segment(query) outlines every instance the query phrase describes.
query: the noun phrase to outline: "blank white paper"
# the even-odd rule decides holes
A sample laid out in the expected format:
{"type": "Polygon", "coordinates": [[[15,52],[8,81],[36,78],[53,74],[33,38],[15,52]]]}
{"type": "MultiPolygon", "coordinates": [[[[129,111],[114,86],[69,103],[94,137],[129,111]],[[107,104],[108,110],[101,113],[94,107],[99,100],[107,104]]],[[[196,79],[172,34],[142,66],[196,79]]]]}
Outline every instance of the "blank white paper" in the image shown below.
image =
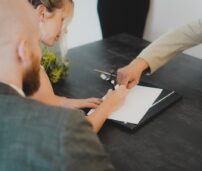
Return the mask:
{"type": "Polygon", "coordinates": [[[119,110],[115,112],[110,115],[109,118],[115,120],[129,123],[138,124],[139,122],[144,116],[157,98],[161,93],[163,89],[147,87],[143,86],[138,86],[138,85],[133,88],[130,91],[125,100],[125,102],[123,106],[118,109],[119,110]]]}
{"type": "MultiPolygon", "coordinates": [[[[141,119],[142,119],[149,109],[153,104],[162,91],[162,89],[149,87],[141,86],[137,85],[129,91],[129,93],[126,98],[125,101],[124,105],[121,107],[115,112],[111,114],[108,118],[109,119],[125,122],[129,123],[138,124],[141,119]]],[[[94,110],[95,109],[91,109],[87,115],[90,115],[94,110]]]]}

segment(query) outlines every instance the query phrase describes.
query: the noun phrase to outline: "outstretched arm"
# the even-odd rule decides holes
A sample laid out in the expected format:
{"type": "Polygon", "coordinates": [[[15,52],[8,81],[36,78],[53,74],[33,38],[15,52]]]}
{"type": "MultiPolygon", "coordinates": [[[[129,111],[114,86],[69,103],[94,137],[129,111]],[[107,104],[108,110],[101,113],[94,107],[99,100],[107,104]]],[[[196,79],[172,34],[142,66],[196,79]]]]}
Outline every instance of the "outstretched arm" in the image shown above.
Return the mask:
{"type": "Polygon", "coordinates": [[[105,97],[104,101],[96,108],[94,112],[87,116],[87,120],[91,123],[93,127],[93,131],[97,133],[101,128],[104,123],[110,114],[115,111],[120,107],[123,105],[125,98],[127,95],[129,90],[124,86],[120,86],[115,90],[109,90],[105,97]]]}
{"type": "Polygon", "coordinates": [[[49,79],[45,71],[41,67],[40,74],[40,80],[41,84],[39,89],[31,98],[46,104],[67,108],[73,109],[88,108],[96,108],[102,101],[102,100],[97,98],[79,99],[73,99],[65,97],[63,97],[55,95],[51,84],[49,79]]]}
{"type": "Polygon", "coordinates": [[[151,73],[155,72],[158,69],[172,59],[177,55],[183,51],[199,44],[202,42],[202,19],[196,21],[186,25],[178,28],[165,34],[145,48],[130,64],[118,70],[118,75],[117,80],[119,84],[121,84],[126,85],[129,89],[138,83],[143,71],[149,68],[151,73]]]}
{"type": "Polygon", "coordinates": [[[185,50],[197,45],[201,43],[202,41],[202,19],[196,21],[180,27],[169,32],[163,35],[158,39],[152,43],[146,48],[138,55],[138,58],[144,59],[148,64],[151,72],[152,73],[172,59],[177,55],[185,50]]]}
{"type": "Polygon", "coordinates": [[[111,90],[108,92],[104,101],[101,100],[96,98],[82,99],[71,99],[64,97],[57,96],[55,95],[52,87],[48,77],[44,70],[42,68],[40,72],[41,85],[39,90],[32,98],[36,100],[50,105],[57,106],[74,109],[81,108],[87,108],[85,107],[92,108],[96,108],[96,110],[89,116],[87,116],[87,120],[92,124],[93,130],[97,133],[100,129],[105,121],[112,112],[116,110],[119,106],[121,106],[128,92],[128,91],[125,86],[120,86],[117,90],[113,91],[111,90]]]}

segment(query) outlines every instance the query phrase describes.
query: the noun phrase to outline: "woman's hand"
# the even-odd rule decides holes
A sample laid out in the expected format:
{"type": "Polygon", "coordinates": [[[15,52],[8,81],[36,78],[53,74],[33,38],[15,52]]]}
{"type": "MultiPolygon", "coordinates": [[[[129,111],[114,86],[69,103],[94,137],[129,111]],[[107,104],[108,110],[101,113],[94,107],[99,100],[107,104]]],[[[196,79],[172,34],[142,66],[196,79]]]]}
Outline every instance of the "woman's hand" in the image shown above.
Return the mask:
{"type": "Polygon", "coordinates": [[[105,107],[110,109],[110,113],[114,112],[115,111],[120,107],[123,105],[125,98],[127,95],[129,91],[126,87],[127,86],[122,85],[121,86],[117,86],[119,87],[115,90],[110,90],[108,91],[102,104],[100,105],[103,106],[105,109],[105,107]]]}
{"type": "Polygon", "coordinates": [[[111,113],[117,110],[124,102],[125,98],[128,93],[129,90],[124,85],[120,85],[116,90],[109,90],[105,97],[104,98],[102,103],[96,108],[94,112],[87,116],[87,120],[91,123],[94,131],[95,132],[97,133],[100,129],[104,123],[105,121],[111,113]]]}
{"type": "Polygon", "coordinates": [[[102,99],[96,98],[79,99],[74,99],[63,97],[61,97],[60,102],[60,106],[65,108],[74,109],[90,108],[97,108],[97,106],[98,106],[102,103],[102,99]]]}

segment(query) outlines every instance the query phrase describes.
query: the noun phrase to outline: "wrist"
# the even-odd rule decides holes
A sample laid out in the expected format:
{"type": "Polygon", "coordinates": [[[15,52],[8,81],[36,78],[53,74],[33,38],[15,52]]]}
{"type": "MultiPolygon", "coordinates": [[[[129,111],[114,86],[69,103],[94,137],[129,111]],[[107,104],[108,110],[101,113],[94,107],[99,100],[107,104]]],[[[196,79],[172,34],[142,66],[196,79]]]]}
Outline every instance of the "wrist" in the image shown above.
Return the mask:
{"type": "Polygon", "coordinates": [[[57,103],[59,107],[66,107],[66,103],[68,103],[68,98],[64,97],[57,97],[57,103]]]}
{"type": "Polygon", "coordinates": [[[110,106],[110,103],[106,100],[105,100],[96,108],[96,112],[97,111],[101,113],[103,114],[101,115],[105,115],[107,117],[113,112],[112,108],[113,108],[111,104],[110,106]]]}
{"type": "Polygon", "coordinates": [[[134,65],[132,66],[139,69],[137,70],[140,70],[142,72],[150,67],[149,66],[148,64],[144,59],[140,58],[137,58],[131,62],[131,65],[134,65]]]}

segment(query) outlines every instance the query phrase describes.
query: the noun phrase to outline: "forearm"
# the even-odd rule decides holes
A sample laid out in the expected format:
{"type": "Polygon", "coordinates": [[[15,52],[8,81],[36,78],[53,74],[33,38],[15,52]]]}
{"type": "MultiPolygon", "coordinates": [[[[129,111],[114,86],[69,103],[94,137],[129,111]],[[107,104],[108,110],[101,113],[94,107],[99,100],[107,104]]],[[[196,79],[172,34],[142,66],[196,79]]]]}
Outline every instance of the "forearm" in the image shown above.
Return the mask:
{"type": "Polygon", "coordinates": [[[111,113],[112,112],[111,109],[110,105],[105,103],[104,101],[100,106],[96,108],[96,110],[92,113],[90,115],[86,116],[87,120],[92,124],[93,130],[96,133],[98,133],[104,123],[108,117],[111,113]]]}
{"type": "Polygon", "coordinates": [[[162,36],[157,40],[152,43],[146,48],[138,55],[138,58],[144,59],[149,65],[149,66],[151,73],[152,73],[165,64],[170,60],[176,56],[176,55],[189,48],[199,44],[202,42],[202,20],[198,20],[198,21],[188,24],[170,32],[162,36]]]}
{"type": "Polygon", "coordinates": [[[59,98],[56,96],[55,95],[50,81],[44,69],[42,67],[40,70],[40,86],[38,90],[31,98],[38,101],[51,105],[53,105],[58,106],[59,102],[59,98]]]}
{"type": "Polygon", "coordinates": [[[136,59],[132,61],[129,65],[133,68],[135,68],[136,72],[139,71],[142,73],[143,71],[148,69],[149,67],[149,65],[147,61],[141,58],[136,58],[136,59]]]}
{"type": "Polygon", "coordinates": [[[60,107],[64,107],[64,102],[68,101],[67,98],[58,96],[54,94],[53,88],[49,79],[48,76],[43,68],[41,68],[40,71],[40,83],[41,83],[39,88],[37,92],[31,97],[33,99],[41,102],[46,104],[60,107]]]}

